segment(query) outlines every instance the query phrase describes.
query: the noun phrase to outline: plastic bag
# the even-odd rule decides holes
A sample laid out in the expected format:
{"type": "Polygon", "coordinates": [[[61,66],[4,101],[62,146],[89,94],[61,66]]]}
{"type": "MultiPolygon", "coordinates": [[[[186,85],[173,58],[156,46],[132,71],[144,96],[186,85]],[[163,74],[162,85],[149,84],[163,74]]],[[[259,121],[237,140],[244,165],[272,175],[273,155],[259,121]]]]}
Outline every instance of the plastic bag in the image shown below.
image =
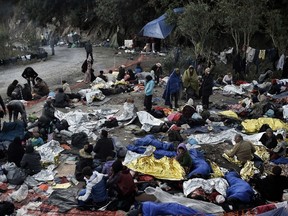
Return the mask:
{"type": "Polygon", "coordinates": [[[16,191],[15,191],[11,194],[11,198],[15,201],[17,202],[21,202],[22,200],[26,199],[26,198],[28,195],[28,186],[25,184],[24,184],[16,191]]]}
{"type": "Polygon", "coordinates": [[[23,183],[26,178],[27,175],[26,174],[21,168],[15,166],[14,168],[7,170],[8,172],[6,176],[7,178],[7,182],[13,185],[19,185],[23,183]]]}

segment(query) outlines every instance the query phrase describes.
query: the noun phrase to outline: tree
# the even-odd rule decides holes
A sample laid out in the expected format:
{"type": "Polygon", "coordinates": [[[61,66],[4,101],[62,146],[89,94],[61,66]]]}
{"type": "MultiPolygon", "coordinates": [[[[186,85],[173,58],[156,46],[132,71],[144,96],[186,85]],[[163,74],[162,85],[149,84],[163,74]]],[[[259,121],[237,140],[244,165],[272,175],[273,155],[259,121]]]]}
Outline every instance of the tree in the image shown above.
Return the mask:
{"type": "Polygon", "coordinates": [[[201,1],[197,2],[192,2],[185,7],[185,11],[180,16],[177,23],[181,33],[187,37],[190,40],[194,47],[194,53],[197,57],[199,54],[203,54],[205,47],[206,40],[213,34],[213,28],[215,24],[215,10],[205,3],[201,1]]]}
{"type": "Polygon", "coordinates": [[[7,57],[7,47],[9,40],[9,34],[6,27],[3,25],[1,26],[0,27],[0,48],[1,52],[0,57],[1,59],[7,57]]]}
{"type": "Polygon", "coordinates": [[[269,11],[266,14],[266,23],[265,28],[267,33],[270,36],[274,46],[280,50],[278,51],[284,51],[285,47],[286,47],[288,42],[287,38],[288,32],[288,26],[286,25],[285,24],[285,17],[282,15],[280,10],[276,9],[269,11]]]}

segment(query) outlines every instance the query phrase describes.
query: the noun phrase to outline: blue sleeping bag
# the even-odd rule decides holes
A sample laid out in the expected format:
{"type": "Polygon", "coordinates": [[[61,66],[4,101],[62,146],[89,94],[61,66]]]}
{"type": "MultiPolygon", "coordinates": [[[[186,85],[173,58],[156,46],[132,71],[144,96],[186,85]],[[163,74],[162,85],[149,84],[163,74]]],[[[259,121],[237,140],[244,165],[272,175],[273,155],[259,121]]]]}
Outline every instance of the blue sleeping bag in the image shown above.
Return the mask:
{"type": "Polygon", "coordinates": [[[205,158],[204,158],[203,154],[195,149],[191,149],[190,148],[189,153],[192,158],[194,168],[193,169],[188,175],[187,177],[190,178],[193,176],[199,176],[199,175],[205,178],[209,176],[212,171],[210,164],[206,162],[205,158]]]}
{"type": "Polygon", "coordinates": [[[19,136],[22,140],[24,136],[24,128],[25,130],[24,122],[19,120],[18,121],[12,122],[4,122],[3,125],[2,130],[0,133],[0,141],[13,141],[15,137],[19,136]]]}
{"type": "Polygon", "coordinates": [[[277,159],[270,161],[276,164],[288,164],[288,158],[285,157],[281,157],[277,159]]]}
{"type": "Polygon", "coordinates": [[[239,174],[233,171],[226,174],[225,177],[229,184],[229,186],[226,192],[227,192],[227,199],[229,199],[233,198],[243,202],[243,203],[247,203],[251,202],[254,194],[254,192],[250,185],[247,182],[240,178],[239,174]]]}
{"type": "MultiPolygon", "coordinates": [[[[172,158],[170,157],[174,157],[176,156],[176,152],[174,151],[169,151],[163,150],[159,149],[161,150],[155,150],[154,153],[154,157],[157,159],[159,159],[165,156],[169,157],[172,158]]],[[[129,150],[133,152],[135,152],[139,154],[143,154],[145,152],[146,148],[144,147],[132,145],[128,145],[127,148],[129,150]]]]}
{"type": "Polygon", "coordinates": [[[143,216],[149,216],[168,215],[204,215],[202,216],[209,215],[197,211],[183,205],[182,205],[175,203],[157,203],[148,201],[142,203],[142,212],[143,216]]]}
{"type": "Polygon", "coordinates": [[[135,146],[146,146],[150,145],[154,146],[158,151],[158,149],[174,151],[174,145],[171,143],[162,142],[157,139],[152,135],[146,135],[145,137],[138,139],[134,142],[135,146]]]}

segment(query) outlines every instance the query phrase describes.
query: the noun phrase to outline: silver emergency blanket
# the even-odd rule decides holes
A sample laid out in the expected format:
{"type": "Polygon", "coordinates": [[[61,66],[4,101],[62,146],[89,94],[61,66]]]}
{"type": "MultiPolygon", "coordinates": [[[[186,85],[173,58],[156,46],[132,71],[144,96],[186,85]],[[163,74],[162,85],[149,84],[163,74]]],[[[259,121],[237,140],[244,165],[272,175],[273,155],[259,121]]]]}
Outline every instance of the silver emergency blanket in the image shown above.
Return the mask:
{"type": "Polygon", "coordinates": [[[153,126],[159,126],[164,123],[163,121],[156,118],[152,116],[152,115],[145,111],[140,111],[136,113],[138,114],[137,115],[139,119],[139,120],[142,125],[141,129],[147,131],[145,132],[149,132],[153,126]]]}
{"type": "Polygon", "coordinates": [[[135,104],[133,103],[129,103],[125,102],[123,106],[123,111],[121,115],[117,117],[116,116],[117,121],[126,121],[131,120],[135,115],[136,117],[136,111],[135,104]]]}
{"type": "Polygon", "coordinates": [[[185,196],[187,196],[192,192],[201,187],[202,188],[204,189],[205,193],[211,194],[213,192],[213,188],[214,189],[219,192],[219,193],[225,197],[226,197],[226,191],[229,186],[228,182],[223,178],[214,178],[206,180],[202,178],[192,178],[194,179],[190,179],[187,181],[183,182],[183,191],[185,196]]]}
{"type": "Polygon", "coordinates": [[[165,192],[159,187],[156,188],[148,187],[145,189],[145,193],[149,195],[154,195],[160,203],[176,203],[189,207],[193,209],[201,212],[215,214],[224,212],[223,208],[222,207],[215,204],[198,200],[186,198],[187,197],[181,197],[169,194],[170,193],[165,192]]]}
{"type": "Polygon", "coordinates": [[[77,110],[66,113],[60,112],[62,111],[57,110],[55,113],[55,117],[56,117],[61,120],[64,119],[68,122],[69,126],[68,130],[74,133],[84,132],[87,134],[89,138],[93,138],[93,140],[97,140],[97,135],[92,131],[100,127],[105,122],[105,118],[97,121],[91,121],[89,118],[89,113],[83,112],[81,110],[77,110]]]}
{"type": "Polygon", "coordinates": [[[41,157],[41,162],[46,163],[54,163],[54,158],[60,154],[64,149],[61,147],[59,142],[54,140],[51,140],[51,141],[47,143],[42,145],[42,146],[36,148],[36,149],[39,153],[41,157]]]}
{"type": "Polygon", "coordinates": [[[241,87],[234,85],[227,85],[225,86],[224,86],[223,90],[223,94],[238,94],[242,95],[246,93],[242,90],[242,89],[241,87]]]}
{"type": "Polygon", "coordinates": [[[102,109],[98,109],[94,110],[94,113],[93,114],[98,117],[101,118],[103,118],[110,115],[117,113],[119,110],[120,109],[103,108],[102,109]]]}
{"type": "Polygon", "coordinates": [[[46,168],[48,169],[43,169],[38,173],[34,175],[33,176],[34,179],[38,181],[44,182],[51,181],[53,180],[56,173],[56,172],[52,171],[55,169],[55,165],[50,165],[46,168]]]}
{"type": "Polygon", "coordinates": [[[200,134],[198,134],[189,136],[188,139],[191,138],[195,139],[198,143],[199,144],[218,144],[223,142],[226,140],[234,140],[234,138],[236,134],[241,134],[245,140],[247,140],[252,142],[255,144],[260,144],[259,141],[261,137],[264,132],[251,135],[242,134],[234,129],[228,129],[230,130],[223,131],[219,133],[200,134]]]}

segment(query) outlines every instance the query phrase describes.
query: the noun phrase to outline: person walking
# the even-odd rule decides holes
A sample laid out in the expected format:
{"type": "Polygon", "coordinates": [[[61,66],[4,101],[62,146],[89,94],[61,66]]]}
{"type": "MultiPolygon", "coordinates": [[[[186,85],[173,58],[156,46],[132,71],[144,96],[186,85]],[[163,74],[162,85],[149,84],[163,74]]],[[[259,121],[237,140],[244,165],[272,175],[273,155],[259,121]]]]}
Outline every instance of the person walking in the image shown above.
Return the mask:
{"type": "Polygon", "coordinates": [[[51,34],[50,38],[49,43],[51,50],[51,55],[55,55],[55,49],[54,48],[55,44],[55,40],[53,36],[51,34]]]}

